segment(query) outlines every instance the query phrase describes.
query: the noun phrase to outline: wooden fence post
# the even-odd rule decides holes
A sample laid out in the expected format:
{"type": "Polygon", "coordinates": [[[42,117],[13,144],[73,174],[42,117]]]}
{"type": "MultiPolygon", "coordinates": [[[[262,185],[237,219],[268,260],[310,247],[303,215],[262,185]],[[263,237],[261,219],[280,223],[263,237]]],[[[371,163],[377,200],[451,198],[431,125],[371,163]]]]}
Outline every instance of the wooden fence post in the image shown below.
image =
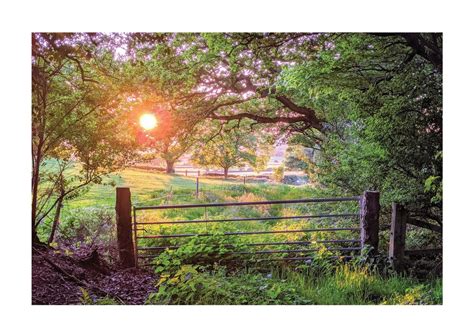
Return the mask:
{"type": "Polygon", "coordinates": [[[378,253],[379,233],[379,217],[380,205],[379,200],[380,196],[379,192],[375,191],[365,191],[361,197],[360,202],[360,217],[361,239],[361,246],[372,246],[372,253],[378,253]]]}
{"type": "Polygon", "coordinates": [[[134,248],[132,234],[133,233],[132,226],[131,212],[132,208],[131,203],[131,197],[130,188],[116,187],[116,205],[115,209],[116,211],[117,233],[117,240],[119,255],[119,260],[121,265],[126,268],[135,267],[136,263],[135,264],[134,248]]]}
{"type": "Polygon", "coordinates": [[[408,214],[405,208],[401,204],[392,203],[392,208],[391,227],[389,247],[389,259],[392,263],[396,271],[403,269],[403,264],[405,249],[406,223],[407,225],[408,214]]]}

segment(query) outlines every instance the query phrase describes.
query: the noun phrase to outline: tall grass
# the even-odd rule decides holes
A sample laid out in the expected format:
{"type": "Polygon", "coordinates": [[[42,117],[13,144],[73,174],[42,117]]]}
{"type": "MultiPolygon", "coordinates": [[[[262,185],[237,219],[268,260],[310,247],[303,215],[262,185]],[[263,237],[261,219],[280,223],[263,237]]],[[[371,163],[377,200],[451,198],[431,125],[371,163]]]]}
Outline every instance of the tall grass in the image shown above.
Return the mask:
{"type": "Polygon", "coordinates": [[[332,272],[317,276],[311,275],[311,271],[303,272],[287,270],[275,277],[283,279],[295,285],[303,298],[311,300],[312,304],[325,305],[354,305],[377,304],[404,304],[409,305],[442,304],[442,286],[441,279],[436,279],[430,282],[421,282],[416,279],[396,274],[392,274],[388,276],[383,276],[374,270],[370,270],[368,266],[361,266],[349,264],[344,264],[336,267],[332,272]]]}

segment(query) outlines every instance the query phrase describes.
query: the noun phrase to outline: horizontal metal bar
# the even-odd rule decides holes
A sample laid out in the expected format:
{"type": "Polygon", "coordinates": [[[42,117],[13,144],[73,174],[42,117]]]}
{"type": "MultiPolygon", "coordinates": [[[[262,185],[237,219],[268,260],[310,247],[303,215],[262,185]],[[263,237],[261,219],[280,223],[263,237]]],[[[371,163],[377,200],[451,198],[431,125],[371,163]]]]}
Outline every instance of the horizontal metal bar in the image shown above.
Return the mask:
{"type": "MultiPolygon", "coordinates": [[[[321,250],[321,248],[317,249],[307,249],[285,250],[270,250],[260,251],[250,252],[252,251],[246,252],[230,252],[224,255],[252,255],[257,254],[255,255],[264,254],[268,254],[291,253],[307,253],[316,252],[321,250]]],[[[353,251],[358,251],[362,249],[360,248],[335,248],[326,250],[333,252],[338,251],[342,252],[353,251]]],[[[159,254],[149,254],[145,255],[138,255],[138,258],[155,258],[159,256],[159,254]]]]}
{"type": "Polygon", "coordinates": [[[215,203],[193,204],[166,205],[156,206],[152,206],[134,207],[135,210],[142,210],[165,209],[190,208],[211,207],[239,206],[256,205],[288,204],[305,203],[332,202],[357,201],[361,198],[358,195],[353,197],[326,198],[315,198],[292,200],[284,200],[266,201],[244,202],[231,202],[215,203]]]}
{"type": "Polygon", "coordinates": [[[319,218],[347,217],[359,217],[359,214],[353,213],[345,213],[341,214],[326,214],[312,215],[290,216],[273,216],[265,217],[243,218],[214,219],[200,220],[187,220],[169,221],[147,222],[136,222],[137,225],[160,225],[167,224],[171,225],[176,224],[185,224],[200,223],[223,222],[253,221],[279,220],[288,219],[296,219],[319,218]]]}
{"type": "MultiPolygon", "coordinates": [[[[357,239],[345,239],[340,240],[325,240],[305,241],[283,242],[278,242],[256,243],[252,243],[242,244],[245,246],[256,247],[260,246],[281,245],[306,245],[315,244],[322,243],[320,244],[337,243],[358,243],[361,241],[357,239]]],[[[176,245],[147,247],[138,247],[137,250],[140,251],[148,251],[159,250],[172,249],[176,249],[184,245],[184,244],[180,245],[176,245]]],[[[223,246],[229,247],[236,246],[231,244],[227,244],[223,246]]]]}
{"type": "MultiPolygon", "coordinates": [[[[267,231],[240,232],[226,232],[220,235],[228,236],[226,235],[249,235],[268,234],[289,233],[310,232],[327,231],[325,232],[342,231],[359,231],[361,228],[318,228],[314,229],[309,229],[289,230],[267,231]]],[[[207,233],[202,234],[185,234],[163,235],[139,236],[135,237],[138,239],[156,239],[169,238],[192,237],[203,237],[216,236],[215,234],[207,233]]]]}
{"type": "MultiPolygon", "coordinates": [[[[303,261],[314,260],[314,258],[312,257],[288,257],[286,258],[270,258],[264,259],[266,258],[260,259],[255,259],[254,261],[258,262],[267,261],[303,261]]],[[[325,259],[329,259],[333,260],[337,259],[350,259],[354,257],[352,256],[332,256],[325,259]]]]}
{"type": "MultiPolygon", "coordinates": [[[[244,255],[263,254],[285,253],[303,253],[316,252],[321,250],[321,248],[316,248],[318,249],[306,249],[284,250],[269,250],[257,251],[251,252],[253,251],[239,252],[231,252],[230,254],[240,254],[244,255]]],[[[361,250],[361,248],[360,247],[356,247],[352,248],[351,247],[347,248],[328,248],[327,250],[332,252],[335,251],[342,251],[340,252],[348,251],[352,251],[361,250]]]]}
{"type": "MultiPolygon", "coordinates": [[[[312,257],[283,257],[279,258],[271,258],[249,259],[239,259],[239,261],[248,262],[256,262],[277,261],[303,261],[314,260],[314,258],[312,257]]],[[[354,256],[346,255],[342,256],[334,256],[326,257],[325,259],[335,260],[336,259],[350,259],[354,258],[354,256]]],[[[154,266],[157,264],[149,262],[147,263],[141,264],[141,266],[154,266]]],[[[143,259],[146,260],[146,258],[143,259]]]]}
{"type": "Polygon", "coordinates": [[[280,242],[258,243],[254,243],[246,244],[244,245],[251,246],[258,246],[277,245],[293,245],[291,244],[300,245],[316,244],[321,243],[321,244],[332,243],[351,243],[360,242],[360,240],[356,239],[337,239],[335,240],[324,240],[304,241],[284,242],[280,242]]]}

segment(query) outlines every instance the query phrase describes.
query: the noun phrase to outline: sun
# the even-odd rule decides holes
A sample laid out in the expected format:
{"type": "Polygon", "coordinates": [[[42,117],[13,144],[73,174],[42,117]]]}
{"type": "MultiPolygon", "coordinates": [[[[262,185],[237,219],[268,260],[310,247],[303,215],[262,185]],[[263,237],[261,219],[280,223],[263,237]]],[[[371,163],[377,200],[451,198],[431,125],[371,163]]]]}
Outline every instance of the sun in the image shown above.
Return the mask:
{"type": "Polygon", "coordinates": [[[150,130],[156,127],[157,125],[157,121],[156,117],[153,114],[147,113],[140,116],[140,121],[139,119],[140,126],[146,130],[150,130]]]}

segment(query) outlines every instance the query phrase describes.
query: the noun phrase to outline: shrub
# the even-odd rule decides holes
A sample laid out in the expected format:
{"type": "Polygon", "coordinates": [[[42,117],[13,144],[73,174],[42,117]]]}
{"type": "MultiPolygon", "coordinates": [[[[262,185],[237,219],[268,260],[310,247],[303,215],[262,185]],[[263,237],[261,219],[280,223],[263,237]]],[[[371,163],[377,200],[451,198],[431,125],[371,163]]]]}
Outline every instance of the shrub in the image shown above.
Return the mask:
{"type": "Polygon", "coordinates": [[[70,214],[60,223],[57,238],[57,242],[66,249],[76,250],[82,248],[93,248],[100,249],[102,254],[114,258],[115,246],[116,235],[115,237],[115,214],[112,209],[104,207],[97,207],[95,208],[82,208],[71,210],[70,214]]]}
{"type": "Polygon", "coordinates": [[[284,281],[277,281],[259,274],[229,274],[224,266],[216,266],[210,271],[202,271],[202,267],[189,265],[183,265],[175,274],[163,277],[158,282],[158,292],[150,294],[147,303],[152,304],[178,304],[211,305],[274,304],[307,304],[311,301],[302,298],[298,293],[296,287],[291,284],[284,281]]]}

